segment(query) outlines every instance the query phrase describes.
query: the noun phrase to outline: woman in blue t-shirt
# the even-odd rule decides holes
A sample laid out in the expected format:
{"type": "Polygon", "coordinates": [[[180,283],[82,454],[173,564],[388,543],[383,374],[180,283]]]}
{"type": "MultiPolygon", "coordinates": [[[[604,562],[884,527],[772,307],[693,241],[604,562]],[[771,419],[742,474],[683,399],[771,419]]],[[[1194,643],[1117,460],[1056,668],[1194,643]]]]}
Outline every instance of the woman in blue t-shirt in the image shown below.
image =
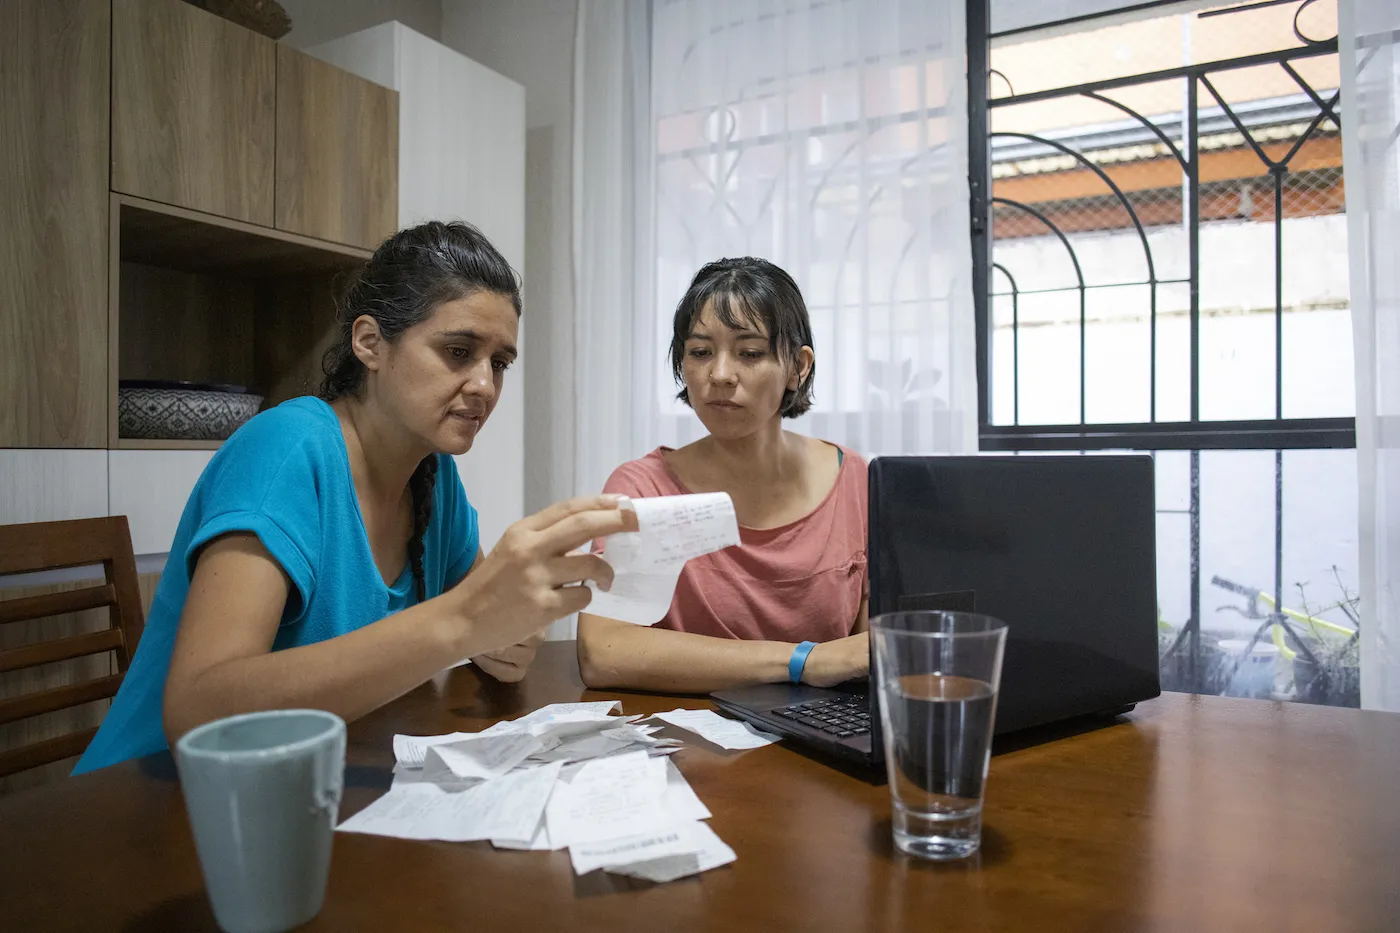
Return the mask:
{"type": "Polygon", "coordinates": [[[591,539],[635,527],[635,520],[610,497],[583,498],[556,505],[511,526],[488,556],[479,551],[476,510],[467,502],[451,455],[467,452],[499,398],[505,371],[515,359],[521,296],[514,271],[482,234],[469,224],[432,222],[398,232],[378,248],[339,308],[336,341],[326,355],[320,397],[296,398],[254,417],[219,448],[195,487],[184,511],[137,652],[110,710],[75,774],[162,750],[190,728],[216,718],[257,709],[307,707],[330,710],[351,721],[392,700],[466,657],[501,681],[523,677],[544,626],[587,605],[585,580],[611,583],[611,570],[598,556],[568,553],[591,539]]]}

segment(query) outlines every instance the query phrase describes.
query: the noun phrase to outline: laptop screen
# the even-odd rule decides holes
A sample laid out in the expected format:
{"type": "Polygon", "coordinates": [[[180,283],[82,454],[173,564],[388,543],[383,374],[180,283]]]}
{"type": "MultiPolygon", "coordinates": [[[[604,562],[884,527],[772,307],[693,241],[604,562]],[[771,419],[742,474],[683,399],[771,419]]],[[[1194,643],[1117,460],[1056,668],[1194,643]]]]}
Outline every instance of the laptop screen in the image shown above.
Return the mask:
{"type": "Polygon", "coordinates": [[[997,715],[998,733],[1086,714],[1108,711],[1159,695],[1156,621],[1155,500],[1152,458],[1143,454],[1083,456],[890,457],[873,460],[870,470],[870,616],[902,609],[969,609],[1005,620],[1009,629],[997,715]]]}

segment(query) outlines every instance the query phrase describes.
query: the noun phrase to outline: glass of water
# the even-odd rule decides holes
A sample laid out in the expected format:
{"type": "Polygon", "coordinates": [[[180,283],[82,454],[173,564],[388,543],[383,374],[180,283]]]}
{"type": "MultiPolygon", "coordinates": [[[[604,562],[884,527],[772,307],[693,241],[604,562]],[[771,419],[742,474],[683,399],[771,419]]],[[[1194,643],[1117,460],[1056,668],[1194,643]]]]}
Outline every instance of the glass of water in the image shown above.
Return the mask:
{"type": "Polygon", "coordinates": [[[980,846],[982,804],[995,718],[996,702],[1007,630],[1006,624],[989,616],[961,612],[913,611],[883,614],[870,621],[876,661],[875,678],[892,803],[894,840],[899,849],[915,857],[952,860],[970,855],[980,846]]]}

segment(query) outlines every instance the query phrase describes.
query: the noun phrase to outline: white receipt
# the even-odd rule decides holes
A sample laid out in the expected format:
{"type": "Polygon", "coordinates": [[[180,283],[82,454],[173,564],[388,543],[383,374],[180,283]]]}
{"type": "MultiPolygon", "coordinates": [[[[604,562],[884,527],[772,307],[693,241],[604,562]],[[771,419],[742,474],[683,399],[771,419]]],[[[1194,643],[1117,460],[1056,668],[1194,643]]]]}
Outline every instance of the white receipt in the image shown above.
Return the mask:
{"type": "Polygon", "coordinates": [[[458,778],[494,778],[503,775],[529,757],[545,748],[545,742],[527,732],[502,732],[490,735],[479,734],[457,742],[434,745],[426,751],[425,766],[427,771],[427,761],[436,757],[458,778]]]}
{"type": "Polygon", "coordinates": [[[620,706],[620,701],[599,701],[595,702],[550,704],[516,720],[499,722],[480,733],[470,734],[468,738],[530,735],[540,740],[541,748],[551,748],[559,741],[572,736],[597,732],[635,721],[641,716],[622,717],[609,715],[620,706]]]}
{"type": "Polygon", "coordinates": [[[571,860],[576,874],[582,875],[600,868],[614,869],[641,862],[649,862],[666,856],[695,855],[698,851],[698,842],[685,824],[679,824],[658,831],[598,842],[579,843],[569,847],[571,860]]]}
{"type": "Polygon", "coordinates": [[[563,765],[554,763],[542,767],[514,772],[494,780],[484,781],[460,792],[452,792],[432,783],[414,783],[393,786],[385,795],[337,827],[342,831],[412,839],[463,842],[496,838],[511,839],[530,839],[535,832],[563,765]]]}
{"type": "Polygon", "coordinates": [[[611,591],[603,592],[590,583],[594,595],[585,609],[588,613],[637,625],[650,626],[661,620],[669,610],[678,583],[682,564],[662,572],[616,571],[611,591]]]}
{"type": "Polygon", "coordinates": [[[759,731],[746,723],[722,717],[710,710],[697,710],[677,709],[670,712],[655,714],[654,718],[695,733],[714,744],[729,750],[752,749],[778,742],[780,737],[759,731]]]}
{"type": "Polygon", "coordinates": [[[393,739],[393,748],[397,762],[401,765],[412,768],[420,768],[424,766],[427,749],[435,745],[458,741],[473,737],[473,733],[454,732],[449,734],[429,736],[395,735],[393,739]]]}
{"type": "Polygon", "coordinates": [[[528,851],[551,851],[564,848],[563,846],[556,846],[552,844],[548,834],[546,823],[542,818],[533,836],[527,841],[499,838],[492,838],[491,843],[495,848],[528,851]]]}
{"type": "Polygon", "coordinates": [[[739,529],[732,501],[726,492],[631,499],[638,518],[639,531],[615,534],[605,539],[603,555],[614,571],[614,582],[607,593],[590,584],[593,594],[587,612],[640,625],[651,625],[663,618],[670,607],[680,573],[686,561],[740,543],[739,529]]]}
{"type": "MultiPolygon", "coordinates": [[[[666,786],[662,798],[662,809],[675,824],[682,824],[711,818],[711,813],[695,793],[674,763],[666,760],[666,786]]],[[[491,840],[493,846],[502,849],[534,851],[549,851],[565,848],[553,843],[548,833],[547,820],[542,819],[533,836],[526,840],[495,838],[491,840]]],[[[661,852],[649,851],[645,858],[661,857],[661,852]]],[[[652,833],[637,837],[628,837],[634,840],[656,836],[652,833]]],[[[605,840],[601,845],[611,844],[612,840],[605,840]]],[[[609,865],[622,863],[609,861],[609,865]]]]}
{"type": "Polygon", "coordinates": [[[668,759],[659,759],[666,762],[666,788],[663,798],[663,807],[673,819],[683,822],[709,819],[712,815],[710,811],[695,793],[677,766],[668,759]]]}
{"type": "Polygon", "coordinates": [[[633,499],[632,504],[637,514],[639,531],[611,536],[608,540],[609,554],[616,539],[623,538],[621,568],[627,570],[650,570],[689,560],[739,543],[739,530],[732,501],[727,493],[699,494],[633,499]]]}
{"type": "Polygon", "coordinates": [[[558,742],[597,733],[613,731],[615,725],[629,721],[623,717],[600,717],[596,719],[560,720],[544,723],[537,723],[528,727],[529,733],[552,745],[558,742]]]}
{"type": "Polygon", "coordinates": [[[552,748],[538,752],[530,756],[532,761],[558,761],[568,763],[606,757],[628,748],[638,743],[632,739],[608,734],[608,731],[571,737],[552,748]]]}
{"type": "Polygon", "coordinates": [[[450,791],[459,791],[467,789],[479,783],[479,779],[465,779],[456,777],[442,765],[440,759],[434,758],[435,770],[397,765],[393,769],[391,786],[395,788],[410,784],[434,784],[450,791]]]}
{"type": "Polygon", "coordinates": [[[568,783],[561,782],[555,789],[545,811],[550,842],[557,846],[567,846],[637,835],[668,827],[673,821],[663,805],[667,787],[666,759],[652,759],[645,750],[592,761],[582,766],[568,783]]]}
{"type": "Polygon", "coordinates": [[[585,722],[590,721],[621,722],[610,718],[610,713],[620,708],[620,701],[603,701],[549,704],[516,720],[496,724],[492,729],[499,729],[503,731],[506,726],[521,728],[561,722],[585,722]]]}
{"type": "Polygon", "coordinates": [[[659,883],[667,882],[715,868],[735,861],[736,855],[732,848],[725,844],[711,828],[703,823],[695,822],[685,826],[685,830],[691,837],[690,843],[693,853],[663,856],[651,860],[607,868],[615,873],[659,883]]]}
{"type": "Polygon", "coordinates": [[[679,752],[684,748],[683,744],[669,746],[653,745],[648,748],[648,754],[652,756],[668,756],[679,752]]]}
{"type": "MultiPolygon", "coordinates": [[[[601,735],[626,741],[647,744],[652,744],[659,741],[652,736],[661,728],[654,726],[641,726],[628,722],[612,726],[602,731],[601,735]]],[[[639,715],[628,719],[641,719],[639,715]]]]}
{"type": "MultiPolygon", "coordinates": [[[[478,733],[394,737],[395,765],[391,790],[339,826],[338,830],[408,839],[465,842],[488,840],[498,849],[541,851],[569,849],[572,866],[579,875],[599,869],[653,882],[674,880],[734,861],[735,853],[701,822],[712,815],[668,755],[678,750],[677,739],[658,737],[663,726],[640,722],[641,717],[615,715],[619,701],[551,704],[513,721],[502,721],[478,733]]],[[[657,716],[663,722],[688,728],[729,748],[767,744],[767,738],[705,710],[677,710],[657,716]]]]}

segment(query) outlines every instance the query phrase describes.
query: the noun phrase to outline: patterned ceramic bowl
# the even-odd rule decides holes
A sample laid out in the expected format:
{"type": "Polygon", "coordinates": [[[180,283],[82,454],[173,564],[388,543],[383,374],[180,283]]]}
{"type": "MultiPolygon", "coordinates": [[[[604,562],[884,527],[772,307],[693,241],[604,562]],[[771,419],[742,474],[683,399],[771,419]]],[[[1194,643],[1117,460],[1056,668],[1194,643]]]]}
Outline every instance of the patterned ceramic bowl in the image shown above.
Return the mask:
{"type": "Polygon", "coordinates": [[[224,440],[259,411],[263,397],[249,393],[242,387],[164,381],[122,380],[119,384],[118,414],[119,418],[119,436],[123,438],[171,440],[224,440]]]}

